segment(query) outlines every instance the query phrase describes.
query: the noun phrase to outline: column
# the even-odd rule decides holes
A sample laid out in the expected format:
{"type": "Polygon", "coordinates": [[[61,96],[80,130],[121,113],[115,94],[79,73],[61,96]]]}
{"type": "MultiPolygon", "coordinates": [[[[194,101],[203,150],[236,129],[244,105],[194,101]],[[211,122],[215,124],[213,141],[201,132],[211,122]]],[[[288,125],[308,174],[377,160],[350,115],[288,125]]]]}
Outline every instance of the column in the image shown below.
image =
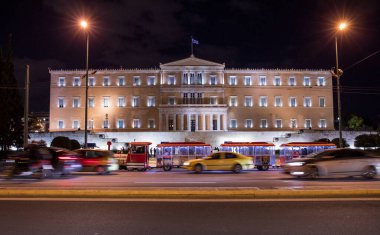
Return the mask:
{"type": "Polygon", "coordinates": [[[220,122],[220,114],[217,114],[217,130],[220,131],[220,125],[221,127],[220,122]]]}
{"type": "Polygon", "coordinates": [[[187,114],[187,122],[188,126],[187,124],[187,130],[190,131],[191,131],[191,114],[187,114]]]}
{"type": "Polygon", "coordinates": [[[199,129],[198,124],[199,124],[198,120],[199,116],[198,114],[195,114],[195,131],[198,131],[199,129]]]}
{"type": "Polygon", "coordinates": [[[162,115],[163,114],[159,113],[159,130],[162,131],[163,130],[162,121],[162,115]]]}
{"type": "Polygon", "coordinates": [[[182,114],[180,114],[180,130],[183,131],[184,129],[184,115],[182,114]]]}
{"type": "Polygon", "coordinates": [[[176,123],[177,115],[175,114],[173,114],[173,131],[176,131],[176,123]]]}
{"type": "Polygon", "coordinates": [[[202,116],[202,130],[205,131],[206,129],[206,121],[205,118],[206,120],[206,116],[204,113],[202,116]]]}
{"type": "Polygon", "coordinates": [[[165,119],[166,126],[165,124],[166,128],[166,131],[169,131],[169,116],[170,115],[166,114],[165,115],[166,121],[165,119]]]}
{"type": "Polygon", "coordinates": [[[213,125],[212,127],[213,119],[213,115],[211,112],[209,115],[209,130],[212,131],[213,131],[213,125]]]}
{"type": "Polygon", "coordinates": [[[223,130],[226,131],[227,131],[227,116],[225,113],[223,116],[223,130]]]}

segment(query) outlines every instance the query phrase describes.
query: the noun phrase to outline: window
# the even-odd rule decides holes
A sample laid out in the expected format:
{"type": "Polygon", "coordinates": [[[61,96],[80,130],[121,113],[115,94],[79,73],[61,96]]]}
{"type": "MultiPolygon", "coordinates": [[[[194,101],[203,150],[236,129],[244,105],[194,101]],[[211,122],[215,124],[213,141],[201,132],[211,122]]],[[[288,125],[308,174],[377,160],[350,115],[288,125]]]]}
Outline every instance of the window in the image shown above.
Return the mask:
{"type": "Polygon", "coordinates": [[[305,119],[305,122],[304,127],[309,129],[312,128],[311,121],[311,119],[305,119]]]}
{"type": "Polygon", "coordinates": [[[203,104],[203,93],[197,93],[197,99],[196,103],[199,104],[203,104]]]}
{"type": "Polygon", "coordinates": [[[253,106],[252,97],[253,96],[245,96],[245,100],[244,103],[245,107],[252,107],[253,106]]]}
{"type": "Polygon", "coordinates": [[[282,120],[280,119],[276,119],[275,122],[275,128],[282,128],[282,120]]]}
{"type": "Polygon", "coordinates": [[[290,128],[297,128],[297,120],[295,119],[290,119],[290,128]]]}
{"type": "Polygon", "coordinates": [[[58,120],[58,129],[63,129],[64,127],[64,121],[62,120],[58,120]]]}
{"type": "Polygon", "coordinates": [[[125,78],[123,77],[118,77],[118,86],[125,86],[125,78]]]}
{"type": "Polygon", "coordinates": [[[107,129],[107,128],[111,127],[109,125],[109,121],[107,117],[103,122],[103,128],[107,129]]]}
{"type": "Polygon", "coordinates": [[[252,128],[253,127],[253,123],[252,119],[246,119],[245,122],[245,128],[252,128]]]}
{"type": "Polygon", "coordinates": [[[190,84],[195,84],[195,74],[194,73],[190,73],[190,84]]]}
{"type": "Polygon", "coordinates": [[[252,84],[252,80],[251,76],[245,76],[244,81],[244,85],[247,86],[251,86],[252,84]]]}
{"type": "Polygon", "coordinates": [[[230,128],[235,129],[237,128],[237,120],[235,119],[231,119],[230,122],[230,128]]]}
{"type": "Polygon", "coordinates": [[[154,119],[149,119],[148,122],[148,128],[155,128],[155,124],[154,119]]]}
{"type": "Polygon", "coordinates": [[[141,80],[139,76],[134,76],[133,79],[133,86],[140,86],[141,84],[141,80]]]}
{"type": "Polygon", "coordinates": [[[296,97],[290,97],[289,100],[289,106],[292,107],[296,107],[297,106],[297,102],[296,97]]]}
{"type": "Polygon", "coordinates": [[[88,107],[93,108],[95,107],[95,101],[94,97],[89,97],[88,100],[88,107]]]}
{"type": "Polygon", "coordinates": [[[93,129],[94,127],[94,123],[93,119],[89,119],[91,120],[88,120],[88,129],[93,129]]]}
{"type": "Polygon", "coordinates": [[[152,86],[155,85],[155,77],[153,76],[149,76],[147,79],[147,84],[148,86],[152,86]]]}
{"type": "Polygon", "coordinates": [[[230,106],[233,107],[237,107],[237,97],[235,96],[230,96],[230,106]]]}
{"type": "Polygon", "coordinates": [[[266,76],[259,76],[259,85],[262,86],[266,86],[266,76]]]}
{"type": "Polygon", "coordinates": [[[326,82],[325,77],[318,77],[317,80],[317,86],[326,86],[326,82]]]}
{"type": "Polygon", "coordinates": [[[275,76],[274,79],[274,83],[273,81],[274,86],[281,86],[281,78],[279,76],[275,76]]]}
{"type": "Polygon", "coordinates": [[[327,119],[320,119],[319,122],[319,128],[326,128],[327,127],[326,120],[327,119]]]}
{"type": "Polygon", "coordinates": [[[234,86],[238,85],[237,84],[237,81],[236,76],[230,76],[229,79],[229,85],[234,86]]]}
{"type": "Polygon", "coordinates": [[[133,119],[133,126],[131,127],[136,128],[140,128],[140,120],[138,119],[133,119]]]}
{"type": "Polygon", "coordinates": [[[117,128],[125,128],[125,121],[122,119],[118,119],[117,124],[117,128]]]}
{"type": "Polygon", "coordinates": [[[175,77],[170,75],[168,78],[168,85],[175,85],[175,77]]]}
{"type": "Polygon", "coordinates": [[[103,97],[103,107],[109,107],[110,105],[110,97],[103,97]]]}
{"type": "Polygon", "coordinates": [[[125,97],[118,97],[118,107],[125,107],[126,103],[125,101],[125,97]]]}
{"type": "Polygon", "coordinates": [[[277,107],[282,107],[282,97],[280,96],[275,96],[275,101],[274,106],[277,107]]]}
{"type": "Polygon", "coordinates": [[[62,97],[58,97],[58,108],[64,108],[64,98],[62,97]]]}
{"type": "Polygon", "coordinates": [[[203,83],[203,78],[202,73],[197,73],[197,80],[196,84],[202,85],[203,83]]]}
{"type": "Polygon", "coordinates": [[[66,85],[65,82],[65,77],[59,77],[58,82],[58,86],[61,87],[65,86],[66,85]]]}
{"type": "Polygon", "coordinates": [[[267,119],[261,119],[260,122],[260,128],[268,128],[268,126],[267,119]]]}
{"type": "Polygon", "coordinates": [[[325,107],[326,103],[325,105],[325,97],[319,97],[319,107],[325,107]]]}
{"type": "Polygon", "coordinates": [[[176,104],[175,97],[173,96],[169,96],[168,99],[168,104],[171,105],[175,105],[176,104]]]}
{"type": "Polygon", "coordinates": [[[186,85],[189,84],[189,77],[188,73],[184,73],[183,76],[182,80],[182,84],[186,85]]]}
{"type": "Polygon", "coordinates": [[[110,78],[108,77],[104,77],[103,80],[103,86],[110,86],[110,78]]]}
{"type": "Polygon", "coordinates": [[[147,102],[147,106],[150,107],[155,107],[155,96],[148,96],[147,102]]]}
{"type": "Polygon", "coordinates": [[[310,77],[304,77],[304,80],[303,85],[306,86],[311,86],[311,82],[310,77]]]}
{"type": "Polygon", "coordinates": [[[91,87],[95,86],[95,78],[93,77],[89,77],[88,84],[88,86],[92,86],[91,87]]]}
{"type": "Polygon", "coordinates": [[[260,96],[259,101],[259,106],[262,107],[267,107],[267,96],[260,96]]]}
{"type": "Polygon", "coordinates": [[[304,107],[311,107],[312,106],[312,102],[311,97],[304,97],[304,107]]]}
{"type": "Polygon", "coordinates": [[[74,77],[73,80],[73,86],[79,87],[80,85],[80,77],[74,77]]]}
{"type": "Polygon", "coordinates": [[[210,78],[210,85],[216,85],[216,75],[211,75],[210,78]]]}
{"type": "Polygon", "coordinates": [[[217,100],[217,96],[211,96],[210,99],[210,104],[216,105],[217,104],[218,104],[217,100]]]}
{"type": "Polygon", "coordinates": [[[73,120],[72,127],[72,128],[76,130],[80,128],[79,120],[73,120]]]}
{"type": "Polygon", "coordinates": [[[139,107],[139,96],[133,96],[132,99],[132,107],[139,107]]]}
{"type": "Polygon", "coordinates": [[[188,98],[188,94],[187,93],[183,93],[183,98],[182,103],[184,104],[188,104],[189,102],[188,98]]]}
{"type": "Polygon", "coordinates": [[[295,77],[289,77],[288,84],[290,86],[296,86],[296,81],[295,77]]]}
{"type": "Polygon", "coordinates": [[[73,100],[72,107],[75,108],[79,108],[80,106],[80,98],[78,97],[74,97],[73,100]]]}

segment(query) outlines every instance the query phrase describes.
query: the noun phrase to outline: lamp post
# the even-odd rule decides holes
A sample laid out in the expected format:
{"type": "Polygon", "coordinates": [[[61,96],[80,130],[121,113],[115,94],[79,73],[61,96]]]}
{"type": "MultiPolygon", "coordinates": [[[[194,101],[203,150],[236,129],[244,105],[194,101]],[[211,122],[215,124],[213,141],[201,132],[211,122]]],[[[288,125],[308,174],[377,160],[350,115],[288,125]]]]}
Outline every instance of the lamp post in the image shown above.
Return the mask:
{"type": "Polygon", "coordinates": [[[85,86],[85,116],[84,121],[85,127],[84,146],[84,148],[87,148],[87,141],[88,117],[88,74],[89,56],[89,33],[87,29],[88,25],[87,21],[83,20],[80,23],[81,27],[85,30],[86,36],[86,63],[85,86]]]}
{"type": "Polygon", "coordinates": [[[338,116],[339,136],[339,146],[340,148],[344,147],[343,145],[342,136],[342,132],[341,107],[341,103],[340,92],[341,94],[340,87],[340,78],[343,74],[343,70],[339,69],[338,42],[338,35],[339,31],[343,31],[347,26],[347,24],[343,22],[339,24],[338,29],[338,30],[335,35],[335,42],[336,62],[336,68],[334,72],[333,70],[333,76],[335,76],[337,80],[337,90],[338,110],[338,116]]]}

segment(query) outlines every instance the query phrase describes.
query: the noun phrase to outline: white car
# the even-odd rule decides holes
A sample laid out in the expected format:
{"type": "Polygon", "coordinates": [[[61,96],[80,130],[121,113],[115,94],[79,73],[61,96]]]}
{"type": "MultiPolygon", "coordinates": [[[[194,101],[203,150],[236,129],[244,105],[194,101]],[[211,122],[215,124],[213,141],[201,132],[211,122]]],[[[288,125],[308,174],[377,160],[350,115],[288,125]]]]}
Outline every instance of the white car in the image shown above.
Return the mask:
{"type": "Polygon", "coordinates": [[[299,158],[291,161],[284,165],[284,173],[290,174],[297,177],[306,177],[310,178],[327,177],[339,177],[358,176],[362,176],[369,179],[373,178],[380,173],[380,157],[372,155],[364,151],[355,149],[333,149],[329,150],[326,150],[316,154],[309,155],[304,158],[299,158]]]}

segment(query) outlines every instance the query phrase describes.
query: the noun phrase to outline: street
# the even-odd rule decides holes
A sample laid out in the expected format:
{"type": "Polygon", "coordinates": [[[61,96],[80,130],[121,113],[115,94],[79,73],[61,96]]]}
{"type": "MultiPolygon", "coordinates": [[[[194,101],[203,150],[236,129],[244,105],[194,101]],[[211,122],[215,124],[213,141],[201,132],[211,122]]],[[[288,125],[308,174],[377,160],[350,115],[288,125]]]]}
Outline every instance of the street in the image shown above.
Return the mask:
{"type": "Polygon", "coordinates": [[[19,177],[10,180],[0,179],[0,188],[19,188],[52,189],[121,189],[125,188],[174,187],[202,187],[206,188],[211,187],[234,188],[279,189],[346,189],[380,189],[380,178],[376,178],[372,180],[366,180],[361,177],[347,178],[331,178],[314,180],[302,179],[298,179],[282,173],[281,169],[271,169],[268,171],[260,171],[254,170],[236,174],[229,172],[207,172],[200,174],[196,174],[180,169],[174,169],[169,172],[165,172],[160,169],[153,169],[145,172],[139,172],[135,171],[131,172],[123,170],[117,171],[109,175],[98,175],[94,173],[76,173],[70,176],[55,176],[51,178],[40,180],[19,177]]]}
{"type": "Polygon", "coordinates": [[[91,235],[114,234],[161,234],[165,235],[176,234],[186,235],[239,234],[313,234],[378,234],[380,227],[378,220],[380,213],[380,201],[368,200],[284,201],[237,201],[233,202],[223,201],[156,201],[152,200],[142,201],[73,201],[46,201],[42,199],[29,201],[0,201],[0,220],[1,234],[7,235],[30,234],[42,235],[61,234],[87,234],[91,235]]]}

